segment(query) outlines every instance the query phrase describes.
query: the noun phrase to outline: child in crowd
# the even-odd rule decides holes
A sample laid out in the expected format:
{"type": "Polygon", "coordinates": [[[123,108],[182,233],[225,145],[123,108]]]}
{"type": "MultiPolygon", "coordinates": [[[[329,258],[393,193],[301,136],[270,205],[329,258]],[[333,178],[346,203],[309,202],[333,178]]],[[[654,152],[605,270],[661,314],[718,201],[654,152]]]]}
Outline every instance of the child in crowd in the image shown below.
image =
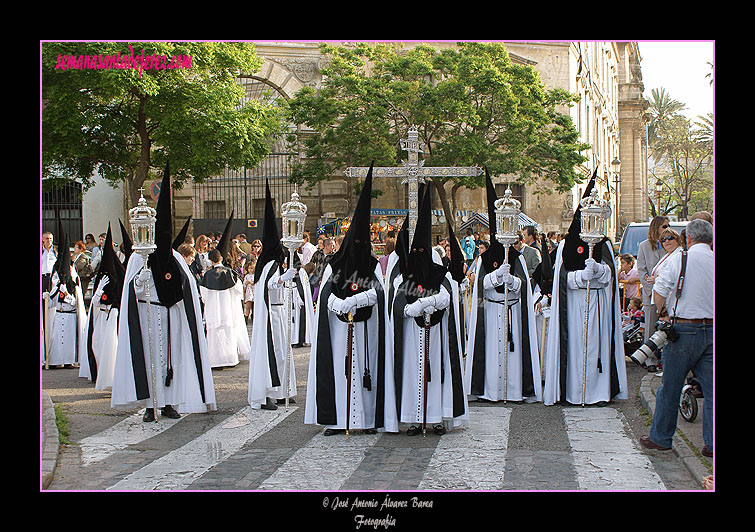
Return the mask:
{"type": "Polygon", "coordinates": [[[622,254],[620,258],[619,285],[623,288],[623,303],[622,308],[626,308],[631,299],[639,296],[639,274],[635,262],[634,256],[630,254],[622,254]]]}
{"type": "Polygon", "coordinates": [[[252,260],[247,262],[245,266],[245,272],[246,272],[243,283],[244,289],[244,313],[245,319],[248,323],[252,313],[254,298],[254,282],[256,261],[252,260]]]}

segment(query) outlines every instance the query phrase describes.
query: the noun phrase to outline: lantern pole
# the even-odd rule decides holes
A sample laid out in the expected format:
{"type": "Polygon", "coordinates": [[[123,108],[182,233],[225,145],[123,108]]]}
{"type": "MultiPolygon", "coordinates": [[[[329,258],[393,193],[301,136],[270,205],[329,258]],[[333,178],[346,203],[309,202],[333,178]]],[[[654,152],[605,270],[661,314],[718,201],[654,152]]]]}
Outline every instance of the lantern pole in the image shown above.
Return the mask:
{"type": "MultiPolygon", "coordinates": [[[[299,248],[303,242],[304,223],[306,218],[307,206],[300,201],[296,186],[291,196],[291,201],[285,203],[281,206],[283,235],[281,242],[289,250],[288,268],[293,268],[295,250],[299,248]]],[[[285,404],[285,409],[288,410],[290,394],[290,379],[289,374],[292,355],[291,332],[293,325],[293,293],[294,279],[285,281],[286,297],[287,329],[286,338],[286,360],[284,366],[284,380],[286,389],[285,404]]]]}
{"type": "MultiPolygon", "coordinates": [[[[504,264],[508,264],[509,258],[509,246],[515,243],[519,239],[516,231],[518,227],[518,216],[521,203],[512,197],[511,189],[508,186],[503,197],[499,199],[494,203],[496,211],[496,232],[495,237],[504,247],[504,264]]],[[[508,367],[509,345],[509,323],[508,316],[509,312],[508,295],[508,284],[504,282],[504,357],[503,361],[504,377],[503,402],[507,402],[508,367]]]]}
{"type": "MultiPolygon", "coordinates": [[[[608,212],[606,201],[599,197],[597,188],[593,188],[590,195],[580,201],[581,211],[581,227],[580,238],[588,244],[589,251],[588,258],[592,260],[594,246],[605,238],[605,222],[608,212]]],[[[583,339],[583,374],[582,385],[581,406],[585,407],[587,367],[588,323],[589,318],[590,278],[588,278],[586,285],[584,330],[583,339]]]]}
{"type": "Polygon", "coordinates": [[[143,261],[142,272],[146,272],[144,292],[146,304],[150,358],[150,364],[152,387],[152,399],[155,423],[158,419],[157,383],[152,333],[151,306],[150,295],[150,280],[151,272],[147,264],[148,257],[156,248],[155,237],[156,210],[148,206],[143,195],[144,188],[139,189],[141,195],[136,206],[129,211],[129,215],[134,243],[132,249],[142,257],[143,261]]]}

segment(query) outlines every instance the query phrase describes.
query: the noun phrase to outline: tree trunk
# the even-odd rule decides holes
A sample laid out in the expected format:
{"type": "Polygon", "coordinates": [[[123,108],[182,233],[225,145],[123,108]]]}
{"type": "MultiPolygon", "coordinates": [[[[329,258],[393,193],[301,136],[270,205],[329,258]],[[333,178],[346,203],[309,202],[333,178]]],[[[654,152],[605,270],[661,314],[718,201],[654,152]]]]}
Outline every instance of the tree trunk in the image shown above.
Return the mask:
{"type": "MultiPolygon", "coordinates": [[[[444,185],[446,183],[438,180],[433,180],[432,182],[439,196],[443,209],[446,219],[451,222],[453,228],[455,221],[454,217],[449,215],[454,211],[451,211],[448,201],[447,194],[444,185]]],[[[444,229],[443,234],[447,233],[444,229]]]]}

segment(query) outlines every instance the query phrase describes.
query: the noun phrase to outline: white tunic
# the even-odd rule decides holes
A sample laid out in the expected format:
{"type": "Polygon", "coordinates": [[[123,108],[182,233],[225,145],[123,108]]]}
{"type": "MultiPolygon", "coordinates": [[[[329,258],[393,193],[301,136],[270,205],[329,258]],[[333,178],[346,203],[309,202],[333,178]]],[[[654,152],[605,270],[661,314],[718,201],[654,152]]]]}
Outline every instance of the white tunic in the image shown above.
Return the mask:
{"type": "MultiPolygon", "coordinates": [[[[453,288],[456,284],[447,273],[446,278],[452,288],[452,294],[443,285],[435,298],[435,306],[425,309],[430,314],[438,310],[445,310],[440,322],[430,327],[428,352],[429,370],[426,395],[424,381],[428,369],[424,355],[426,344],[425,328],[417,325],[415,318],[406,314],[406,306],[401,314],[386,311],[386,370],[387,380],[385,404],[385,431],[398,432],[400,423],[420,425],[424,422],[429,425],[442,423],[448,428],[464,425],[469,421],[465,397],[463,415],[454,416],[454,400],[449,327],[453,327],[457,334],[456,351],[458,358],[455,362],[461,371],[462,362],[459,332],[458,311],[453,322],[449,318],[450,314],[447,310],[453,303],[458,310],[458,290],[453,288]],[[401,350],[402,367],[401,376],[401,390],[394,390],[393,378],[397,349],[401,350]],[[395,346],[393,333],[395,324],[403,328],[402,346],[395,346]],[[400,393],[400,415],[396,410],[396,393],[400,393]]],[[[391,284],[389,272],[387,268],[386,283],[386,294],[392,283],[394,296],[403,281],[403,276],[398,274],[391,284]]]]}
{"type": "Polygon", "coordinates": [[[204,315],[206,322],[206,333],[211,368],[236,366],[240,361],[248,359],[251,347],[243,312],[243,287],[240,279],[234,286],[224,290],[213,290],[199,285],[201,297],[205,304],[204,315]]]}
{"type": "MultiPolygon", "coordinates": [[[[321,313],[327,312],[333,358],[333,368],[336,414],[337,424],[324,425],[332,429],[346,429],[348,424],[348,429],[366,429],[375,428],[375,419],[377,388],[379,313],[384,310],[377,306],[377,291],[373,288],[360,293],[363,306],[374,306],[369,320],[354,323],[351,347],[352,361],[351,370],[347,378],[348,334],[348,323],[340,320],[332,310],[341,300],[331,293],[328,302],[319,297],[316,312],[313,318],[312,343],[308,373],[307,396],[304,419],[306,424],[317,424],[318,407],[317,402],[317,350],[318,326],[321,313]],[[363,386],[363,377],[368,364],[370,369],[371,381],[371,391],[363,386]],[[347,390],[351,391],[347,402],[347,390]]],[[[333,271],[329,264],[324,270],[321,285],[321,290],[329,281],[333,271]]],[[[383,276],[379,262],[374,273],[378,280],[383,276]]]]}
{"type": "Polygon", "coordinates": [[[52,295],[48,301],[48,323],[50,323],[50,329],[48,349],[48,362],[50,366],[73,364],[77,362],[80,343],[85,342],[85,334],[86,314],[84,309],[83,296],[77,276],[73,267],[71,267],[71,277],[76,283],[74,294],[68,294],[64,283],[58,287],[59,278],[56,271],[51,276],[52,295]],[[65,295],[63,300],[59,298],[60,290],[65,295]]]}
{"type": "MultiPolygon", "coordinates": [[[[111,395],[111,408],[125,408],[153,407],[152,393],[156,393],[158,409],[171,404],[180,413],[191,413],[204,412],[217,408],[205,334],[202,325],[202,319],[196,283],[189,282],[198,336],[202,374],[198,375],[194,359],[194,352],[191,333],[186,315],[186,302],[181,300],[169,308],[156,304],[149,304],[152,332],[152,348],[154,352],[156,380],[156,392],[152,390],[151,358],[145,285],[135,284],[143,351],[150,397],[146,399],[137,398],[129,334],[129,285],[140,272],[144,263],[142,256],[134,252],[128,261],[120,307],[118,338],[114,376],[111,395]],[[170,345],[173,370],[173,379],[169,387],[165,385],[168,345],[170,345]],[[201,394],[199,382],[200,377],[204,386],[204,401],[201,394]],[[170,313],[170,338],[167,334],[168,313],[170,313]]],[[[190,280],[192,275],[180,254],[173,250],[173,256],[190,280]]],[[[150,302],[159,302],[153,278],[150,274],[149,283],[150,302]]]]}
{"type": "MultiPolygon", "coordinates": [[[[264,266],[260,277],[254,288],[254,315],[251,340],[251,351],[249,369],[249,380],[248,403],[255,409],[259,409],[268,397],[272,399],[285,399],[286,393],[284,371],[287,355],[287,343],[286,327],[289,322],[285,307],[285,284],[279,284],[280,271],[275,271],[267,282],[265,282],[275,261],[268,261],[264,266]],[[279,386],[274,386],[268,356],[268,344],[272,340],[279,386]],[[268,321],[273,335],[268,336],[268,321]],[[268,293],[268,305],[265,301],[266,288],[268,293]]],[[[288,375],[289,397],[293,397],[297,394],[293,355],[288,363],[288,375]]]]}
{"type": "MultiPolygon", "coordinates": [[[[567,292],[568,356],[566,383],[566,402],[573,404],[582,404],[582,385],[585,381],[585,405],[611,400],[610,356],[611,336],[611,310],[619,309],[618,288],[611,285],[618,283],[613,277],[609,265],[598,263],[600,277],[590,280],[586,381],[583,377],[584,371],[584,329],[586,294],[586,283],[582,280],[581,271],[568,272],[566,276],[567,292]],[[612,288],[616,296],[612,298],[612,288]],[[597,364],[600,358],[600,370],[597,364]]],[[[553,293],[550,318],[548,324],[545,361],[545,378],[544,401],[546,405],[552,405],[559,401],[561,396],[560,371],[560,329],[559,316],[560,300],[558,296],[560,287],[560,271],[563,266],[562,253],[564,241],[559,244],[554,269],[553,293]]],[[[620,391],[614,399],[628,399],[620,311],[616,310],[614,327],[615,367],[619,381],[620,391]]],[[[611,261],[614,256],[611,249],[611,261]]]]}
{"type": "MultiPolygon", "coordinates": [[[[508,292],[508,303],[510,310],[508,318],[514,345],[508,348],[507,364],[504,368],[505,338],[504,315],[506,311],[505,294],[497,292],[492,280],[496,272],[486,273],[483,282],[483,293],[481,303],[484,307],[485,331],[485,358],[484,393],[478,397],[492,401],[520,401],[524,400],[522,381],[522,363],[531,364],[535,400],[542,401],[542,384],[540,380],[540,368],[536,324],[533,306],[528,304],[528,329],[523,331],[521,302],[522,290],[527,290],[527,301],[532,302],[529,279],[525,282],[512,274],[515,283],[508,292]],[[530,349],[527,353],[522,352],[523,343],[521,339],[523,334],[528,335],[530,349]]],[[[470,395],[478,313],[474,305],[470,313],[467,331],[468,335],[466,351],[465,388],[470,395]]],[[[472,290],[472,302],[479,301],[479,279],[476,279],[472,290]]],[[[519,260],[523,272],[527,271],[524,257],[520,255],[519,260]]]]}

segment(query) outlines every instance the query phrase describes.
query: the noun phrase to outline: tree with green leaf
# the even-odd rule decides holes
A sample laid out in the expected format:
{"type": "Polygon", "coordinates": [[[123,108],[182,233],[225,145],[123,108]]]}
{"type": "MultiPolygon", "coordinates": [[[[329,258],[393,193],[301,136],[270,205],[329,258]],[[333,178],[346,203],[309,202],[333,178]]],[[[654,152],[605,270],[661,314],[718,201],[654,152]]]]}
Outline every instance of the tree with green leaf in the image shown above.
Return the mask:
{"type": "MultiPolygon", "coordinates": [[[[288,103],[289,121],[305,125],[314,133],[300,134],[289,140],[299,143],[302,159],[294,165],[292,179],[311,186],[334,175],[337,170],[350,166],[363,166],[374,160],[376,166],[397,166],[401,160],[400,141],[413,124],[426,148],[422,158],[427,166],[486,166],[492,175],[507,175],[520,184],[535,184],[544,192],[565,192],[582,179],[576,168],[587,159],[581,153],[590,146],[579,141],[579,135],[569,116],[560,111],[575,101],[576,97],[561,89],[546,89],[535,69],[512,62],[503,44],[463,42],[452,48],[437,49],[423,44],[407,50],[396,44],[375,44],[359,43],[347,46],[321,45],[320,50],[329,62],[323,70],[324,82],[319,91],[305,86],[288,103]]],[[[452,182],[452,198],[459,187],[476,188],[484,185],[484,176],[432,178],[448,220],[453,220],[445,188],[446,183],[452,182]]]]}
{"type": "Polygon", "coordinates": [[[267,153],[269,143],[282,133],[281,109],[252,100],[241,105],[245,92],[237,82],[238,77],[256,72],[262,64],[252,43],[189,42],[47,42],[42,44],[42,165],[46,188],[66,180],[80,180],[84,191],[92,185],[95,172],[114,186],[124,182],[127,208],[139,199],[138,189],[149,179],[161,176],[168,158],[175,186],[179,187],[187,180],[203,181],[222,172],[227,165],[233,168],[256,165],[267,153]]]}

